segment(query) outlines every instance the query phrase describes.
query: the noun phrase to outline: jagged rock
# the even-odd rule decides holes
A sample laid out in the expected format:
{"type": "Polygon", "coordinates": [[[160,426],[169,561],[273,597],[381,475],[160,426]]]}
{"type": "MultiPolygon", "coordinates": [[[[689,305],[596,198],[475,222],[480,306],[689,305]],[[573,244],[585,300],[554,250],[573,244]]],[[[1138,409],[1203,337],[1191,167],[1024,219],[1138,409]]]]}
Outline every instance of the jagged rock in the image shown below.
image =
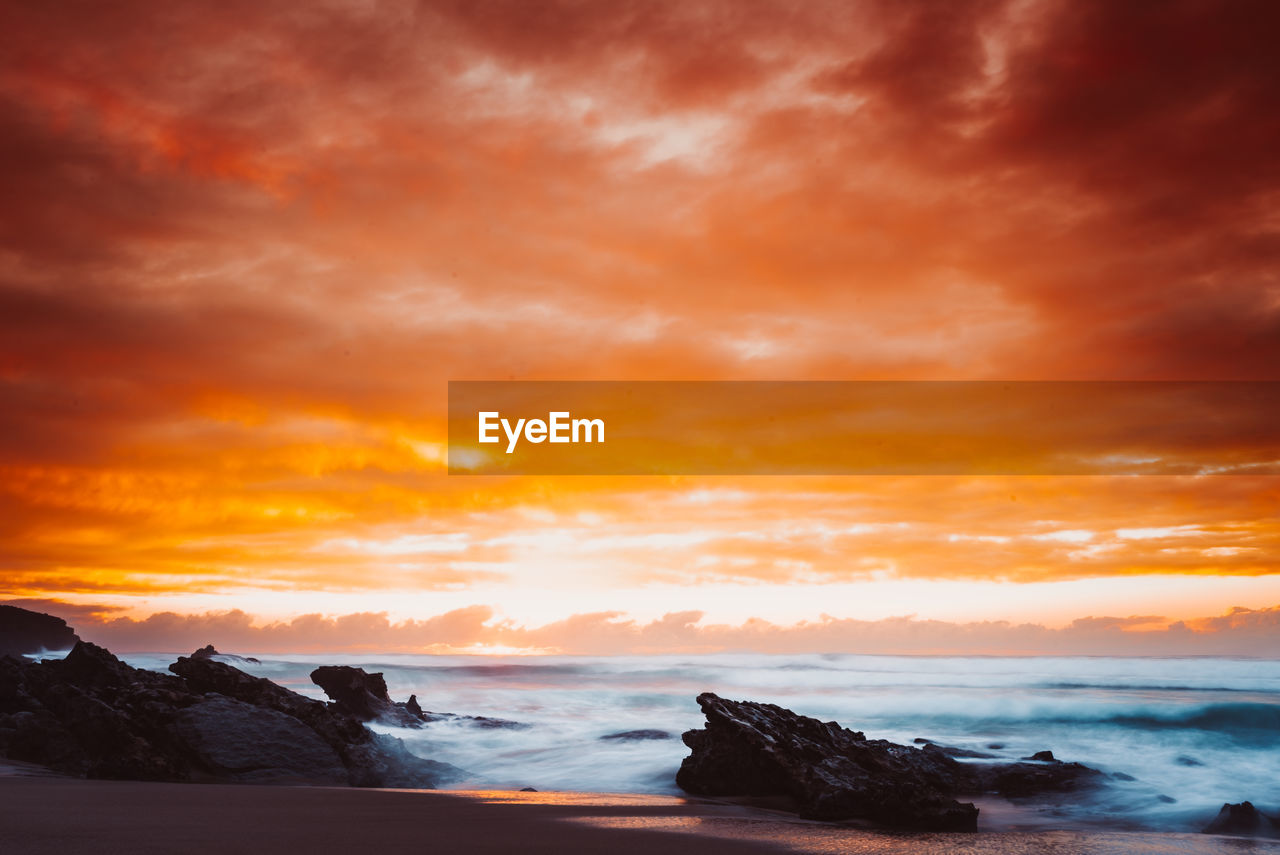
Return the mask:
{"type": "Polygon", "coordinates": [[[350,785],[362,787],[431,788],[466,775],[461,770],[448,764],[417,757],[406,750],[400,740],[376,735],[367,729],[359,719],[342,711],[337,706],[306,698],[267,680],[247,674],[231,665],[213,660],[182,657],[168,667],[197,691],[217,693],[256,706],[277,710],[298,719],[313,729],[338,755],[347,769],[350,785]]]}
{"type": "Polygon", "coordinates": [[[211,643],[202,648],[198,649],[190,655],[192,659],[207,659],[220,654],[211,643]]]}
{"type": "Polygon", "coordinates": [[[598,737],[602,741],[631,741],[662,740],[674,738],[669,732],[656,729],[639,729],[635,730],[612,733],[598,737]]]}
{"type": "Polygon", "coordinates": [[[179,745],[165,730],[175,710],[191,700],[176,679],[131,668],[100,647],[80,641],[65,659],[23,664],[11,659],[0,659],[0,755],[43,765],[65,773],[96,778],[123,778],[143,780],[185,780],[188,766],[179,745]]]}
{"type": "Polygon", "coordinates": [[[209,695],[206,699],[183,710],[176,717],[174,730],[196,754],[201,765],[217,778],[256,783],[303,783],[341,785],[348,783],[348,773],[337,753],[310,727],[290,715],[271,709],[257,707],[219,695],[209,695]]]}
{"type": "Polygon", "coordinates": [[[429,723],[440,722],[453,722],[479,728],[524,730],[532,726],[526,723],[483,716],[476,716],[424,711],[422,717],[424,721],[429,723]]]}
{"type": "Polygon", "coordinates": [[[362,721],[380,721],[398,726],[419,727],[423,724],[423,717],[419,706],[419,714],[415,714],[405,707],[393,703],[389,697],[384,676],[380,673],[367,673],[361,668],[349,666],[322,666],[311,671],[311,678],[334,703],[335,708],[362,721]]]}
{"type": "Polygon", "coordinates": [[[1041,762],[1057,762],[1052,752],[1053,751],[1045,750],[1044,751],[1040,751],[1028,757],[1023,758],[1023,760],[1041,762]]]}
{"type": "Polygon", "coordinates": [[[41,765],[72,775],[105,778],[176,781],[196,779],[230,781],[300,780],[370,787],[429,788],[464,776],[456,767],[412,755],[399,740],[374,734],[357,719],[216,659],[211,646],[171,664],[172,675],[132,668],[101,647],[80,640],[64,659],[30,662],[0,656],[0,756],[41,765]]]}
{"type": "Polygon", "coordinates": [[[697,699],[708,721],[705,729],[686,732],[682,737],[691,750],[677,774],[677,784],[690,793],[706,795],[786,796],[793,800],[802,816],[820,819],[860,818],[887,825],[925,830],[975,830],[978,811],[973,805],[959,802],[957,798],[995,792],[1012,798],[1075,790],[1099,784],[1103,773],[1080,764],[1057,761],[960,763],[947,747],[927,742],[920,748],[867,738],[834,722],[823,723],[771,704],[729,701],[706,692],[697,699]]]}
{"type": "Polygon", "coordinates": [[[219,656],[226,660],[230,660],[234,662],[242,662],[254,664],[260,664],[260,660],[253,657],[245,657],[233,654],[225,654],[220,652],[211,644],[197,650],[191,654],[191,658],[200,659],[208,659],[215,656],[219,656]]]}
{"type": "Polygon", "coordinates": [[[411,694],[407,702],[405,702],[404,707],[410,714],[420,718],[425,718],[424,712],[417,699],[416,694],[411,694]]]}
{"type": "Polygon", "coordinates": [[[0,605],[0,657],[6,656],[21,657],[27,654],[34,654],[46,651],[62,651],[73,647],[80,639],[63,619],[46,614],[8,605],[0,605]]]}
{"type": "Polygon", "coordinates": [[[975,831],[978,808],[951,799],[952,782],[960,772],[958,762],[939,753],[927,753],[916,748],[866,739],[864,734],[802,716],[772,704],[728,701],[706,692],[696,698],[708,721],[705,729],[685,732],[683,740],[692,750],[677,773],[677,784],[687,792],[704,795],[787,796],[794,799],[802,816],[828,820],[858,818],[896,827],[930,830],[975,831]]]}
{"type": "Polygon", "coordinates": [[[1107,778],[1100,771],[1076,762],[1069,763],[1056,760],[1052,762],[1043,761],[977,765],[970,767],[981,791],[995,792],[1008,798],[1030,798],[1047,793],[1062,793],[1091,788],[1100,785],[1107,778]]]}
{"type": "Polygon", "coordinates": [[[520,789],[520,792],[538,792],[538,790],[532,787],[525,787],[520,789]]]}
{"type": "Polygon", "coordinates": [[[983,752],[951,746],[942,745],[925,740],[921,750],[937,751],[949,757],[957,758],[978,759],[993,759],[995,755],[983,752]]]}
{"type": "Polygon", "coordinates": [[[1272,837],[1280,835],[1280,823],[1257,810],[1251,802],[1247,801],[1239,804],[1224,804],[1215,819],[1204,828],[1202,833],[1211,834],[1223,834],[1272,837]]]}

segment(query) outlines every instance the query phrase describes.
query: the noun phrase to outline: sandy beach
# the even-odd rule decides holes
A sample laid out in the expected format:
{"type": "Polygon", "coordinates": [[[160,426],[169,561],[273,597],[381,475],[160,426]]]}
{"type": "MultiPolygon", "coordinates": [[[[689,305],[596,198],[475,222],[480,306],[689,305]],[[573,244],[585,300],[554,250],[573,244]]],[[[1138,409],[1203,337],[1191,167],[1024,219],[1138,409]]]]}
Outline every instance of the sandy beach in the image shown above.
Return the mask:
{"type": "Polygon", "coordinates": [[[1058,830],[964,834],[915,834],[875,832],[844,826],[801,821],[764,811],[707,801],[676,798],[572,793],[434,792],[98,781],[24,775],[0,778],[0,822],[5,852],[20,855],[220,853],[347,852],[490,853],[700,853],[881,853],[1005,855],[1040,852],[1169,855],[1176,853],[1280,852],[1280,842],[1190,834],[1058,830]]]}

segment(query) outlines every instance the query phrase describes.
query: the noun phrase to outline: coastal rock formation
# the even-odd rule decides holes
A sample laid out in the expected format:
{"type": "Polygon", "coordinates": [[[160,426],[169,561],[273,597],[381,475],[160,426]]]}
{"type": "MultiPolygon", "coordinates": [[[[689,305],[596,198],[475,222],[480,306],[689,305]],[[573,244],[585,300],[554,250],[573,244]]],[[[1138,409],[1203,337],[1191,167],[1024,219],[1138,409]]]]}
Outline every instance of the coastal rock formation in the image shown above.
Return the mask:
{"type": "Polygon", "coordinates": [[[696,698],[708,721],[705,729],[685,732],[682,739],[693,750],[680,766],[676,783],[687,792],[704,795],[790,796],[804,817],[828,820],[858,818],[897,827],[931,830],[976,831],[978,808],[950,798],[959,763],[940,753],[930,754],[916,748],[867,739],[863,733],[851,731],[833,722],[824,723],[771,704],[729,701],[706,692],[696,698]]]}
{"type": "Polygon", "coordinates": [[[200,767],[209,771],[214,778],[256,783],[300,783],[343,785],[348,784],[348,773],[337,753],[312,729],[294,717],[274,710],[257,707],[222,696],[213,695],[179,712],[175,718],[174,732],[198,757],[200,767]]]}
{"type": "Polygon", "coordinates": [[[708,721],[705,729],[685,732],[682,739],[691,750],[677,774],[677,785],[693,794],[728,796],[783,796],[793,800],[800,815],[816,819],[862,819],[889,826],[924,830],[975,831],[978,811],[974,804],[959,802],[957,797],[996,793],[1013,798],[1068,791],[1096,785],[1104,778],[1100,772],[1080,764],[1057,761],[960,763],[948,748],[925,741],[922,748],[869,739],[834,722],[822,722],[771,704],[726,700],[707,692],[696,698],[708,721]]]}
{"type": "Polygon", "coordinates": [[[191,658],[211,658],[215,656],[220,656],[225,660],[229,660],[233,662],[241,662],[253,664],[260,664],[260,660],[253,657],[245,657],[233,654],[225,654],[220,652],[211,644],[197,650],[191,655],[191,658]]]}
{"type": "Polygon", "coordinates": [[[655,729],[640,729],[607,734],[599,737],[600,741],[642,741],[671,739],[673,735],[666,731],[655,729]]]}
{"type": "Polygon", "coordinates": [[[401,740],[369,731],[358,717],[347,714],[336,706],[301,696],[266,679],[250,675],[228,664],[208,658],[181,657],[168,668],[183,679],[195,691],[219,694],[251,705],[284,713],[306,724],[337,753],[346,767],[351,785],[365,787],[433,787],[445,782],[461,778],[465,773],[451,765],[417,757],[405,749],[401,740]]]}
{"type": "Polygon", "coordinates": [[[312,671],[310,675],[313,682],[320,687],[333,702],[336,710],[364,721],[382,721],[388,724],[405,727],[421,727],[424,721],[424,715],[414,696],[412,700],[412,708],[409,704],[399,705],[391,701],[383,673],[367,673],[361,668],[349,666],[321,666],[312,671]]]}
{"type": "Polygon", "coordinates": [[[298,782],[375,787],[429,788],[464,775],[454,766],[414,756],[398,739],[373,733],[358,719],[213,658],[214,654],[179,658],[170,668],[173,676],[130,667],[103,648],[79,640],[65,659],[31,662],[0,656],[0,757],[45,766],[67,774],[96,778],[168,781],[200,780],[213,781],[298,782]]]}
{"type": "Polygon", "coordinates": [[[1275,837],[1280,836],[1280,821],[1257,810],[1251,802],[1247,801],[1239,804],[1224,804],[1219,813],[1211,823],[1201,831],[1207,834],[1219,834],[1275,837]]]}
{"type": "Polygon", "coordinates": [[[79,639],[73,630],[61,618],[12,606],[0,605],[0,657],[6,656],[19,657],[42,652],[67,650],[73,647],[79,639]]]}
{"type": "Polygon", "coordinates": [[[367,672],[360,668],[351,666],[321,666],[311,672],[311,678],[331,700],[333,709],[362,721],[375,721],[394,726],[417,728],[432,722],[457,722],[476,727],[520,729],[527,728],[527,724],[496,718],[435,712],[423,710],[416,696],[412,694],[407,702],[395,702],[390,699],[383,674],[367,672]]]}

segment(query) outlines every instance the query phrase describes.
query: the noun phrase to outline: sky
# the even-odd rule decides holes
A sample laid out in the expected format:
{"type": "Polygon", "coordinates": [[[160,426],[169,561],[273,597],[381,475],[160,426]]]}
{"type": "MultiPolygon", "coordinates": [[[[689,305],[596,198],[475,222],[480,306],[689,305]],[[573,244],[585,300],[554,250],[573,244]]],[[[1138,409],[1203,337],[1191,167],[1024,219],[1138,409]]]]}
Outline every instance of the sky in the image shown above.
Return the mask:
{"type": "Polygon", "coordinates": [[[574,654],[705,650],[1280,655],[1280,479],[1276,475],[985,477],[467,477],[445,473],[446,387],[453,380],[1280,380],[1280,55],[1273,48],[1280,7],[1264,2],[704,2],[30,3],[0,1],[0,600],[55,612],[114,649],[372,650],[574,654]]]}

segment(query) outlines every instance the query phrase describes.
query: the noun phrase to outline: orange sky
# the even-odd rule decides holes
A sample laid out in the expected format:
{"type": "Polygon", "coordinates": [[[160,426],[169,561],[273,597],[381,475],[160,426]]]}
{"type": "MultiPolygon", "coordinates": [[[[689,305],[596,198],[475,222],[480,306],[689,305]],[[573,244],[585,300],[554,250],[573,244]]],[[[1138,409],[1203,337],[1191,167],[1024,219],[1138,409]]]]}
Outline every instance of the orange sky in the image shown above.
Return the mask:
{"type": "Polygon", "coordinates": [[[1275,476],[1095,478],[466,478],[444,474],[445,394],[448,379],[964,379],[1280,380],[1280,82],[1273,3],[951,2],[401,3],[0,4],[0,599],[38,602],[124,648],[183,649],[223,637],[257,650],[338,647],[599,652],[688,648],[1280,653],[1280,480],[1275,476]]]}

